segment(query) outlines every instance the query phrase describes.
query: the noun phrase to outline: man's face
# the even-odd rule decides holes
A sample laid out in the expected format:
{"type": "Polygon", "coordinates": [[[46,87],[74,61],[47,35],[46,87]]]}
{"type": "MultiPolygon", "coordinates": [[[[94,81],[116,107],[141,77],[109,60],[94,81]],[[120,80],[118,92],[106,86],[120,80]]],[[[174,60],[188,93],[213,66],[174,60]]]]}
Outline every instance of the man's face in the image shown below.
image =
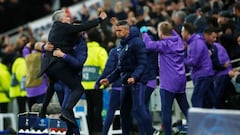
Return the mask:
{"type": "Polygon", "coordinates": [[[183,26],[181,30],[182,39],[185,41],[187,40],[187,33],[188,33],[184,28],[183,26]]]}
{"type": "Polygon", "coordinates": [[[159,39],[162,39],[163,37],[162,31],[158,30],[158,35],[159,39]]]}
{"type": "Polygon", "coordinates": [[[211,45],[216,41],[217,37],[217,33],[215,32],[210,33],[212,34],[204,34],[205,41],[209,44],[211,44],[211,45]]]}
{"type": "Polygon", "coordinates": [[[71,18],[65,13],[61,19],[61,22],[70,24],[71,22],[71,18]]]}
{"type": "Polygon", "coordinates": [[[237,39],[237,43],[240,47],[240,36],[238,36],[237,39]]]}
{"type": "Polygon", "coordinates": [[[123,26],[116,26],[116,30],[115,28],[117,38],[122,38],[126,37],[129,33],[129,29],[123,26]]]}

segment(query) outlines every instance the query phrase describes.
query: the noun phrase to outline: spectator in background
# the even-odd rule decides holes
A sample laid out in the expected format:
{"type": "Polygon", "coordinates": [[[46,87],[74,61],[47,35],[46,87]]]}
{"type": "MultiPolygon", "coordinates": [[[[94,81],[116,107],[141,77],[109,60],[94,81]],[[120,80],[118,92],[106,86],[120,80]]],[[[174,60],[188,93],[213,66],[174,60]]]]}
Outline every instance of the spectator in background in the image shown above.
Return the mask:
{"type": "Polygon", "coordinates": [[[103,99],[102,101],[103,95],[103,87],[100,87],[98,91],[94,89],[94,85],[98,78],[100,76],[104,69],[108,56],[108,54],[106,50],[100,44],[102,40],[100,34],[99,29],[95,28],[93,28],[88,31],[87,32],[87,38],[88,56],[86,62],[84,63],[82,75],[82,84],[84,88],[86,97],[87,105],[87,119],[89,131],[90,134],[97,134],[95,135],[101,134],[102,130],[102,125],[103,121],[102,119],[102,115],[103,99]]]}
{"type": "MultiPolygon", "coordinates": [[[[9,91],[11,79],[11,76],[9,71],[6,65],[2,64],[1,60],[0,62],[0,74],[1,72],[0,77],[0,113],[8,113],[9,111],[8,107],[8,103],[11,101],[9,95],[9,91]]],[[[6,124],[8,124],[6,119],[3,119],[4,126],[3,124],[4,129],[7,129],[9,125],[6,124]]]]}
{"type": "MultiPolygon", "coordinates": [[[[240,32],[237,34],[236,35],[234,39],[234,48],[235,48],[233,52],[234,56],[234,59],[239,59],[240,57],[240,32]]],[[[240,62],[239,61],[237,62],[233,62],[232,64],[233,68],[239,67],[240,66],[240,62]]]]}
{"type": "Polygon", "coordinates": [[[180,34],[181,32],[182,26],[184,22],[185,16],[186,18],[186,13],[184,11],[180,10],[181,11],[174,12],[171,19],[172,20],[172,24],[175,31],[180,34]]]}
{"type": "Polygon", "coordinates": [[[26,64],[24,59],[22,56],[22,50],[25,44],[29,42],[30,41],[30,37],[25,34],[22,34],[17,40],[18,43],[17,44],[12,50],[12,47],[13,45],[6,42],[7,44],[6,48],[4,49],[3,56],[2,60],[3,64],[7,65],[8,68],[11,73],[11,84],[9,90],[9,97],[15,99],[16,97],[18,109],[18,113],[22,113],[27,111],[26,104],[27,104],[26,91],[25,87],[26,75],[26,64]]]}
{"type": "Polygon", "coordinates": [[[27,111],[26,106],[27,101],[26,92],[25,84],[26,82],[26,64],[24,58],[20,55],[16,53],[14,53],[11,57],[10,63],[8,63],[9,68],[11,72],[11,79],[10,92],[10,96],[11,98],[15,98],[17,99],[18,111],[19,113],[23,113],[27,111]]]}
{"type": "Polygon", "coordinates": [[[114,6],[114,15],[118,20],[122,20],[127,19],[127,15],[124,10],[123,6],[123,2],[121,1],[117,1],[114,6]]]}
{"type": "Polygon", "coordinates": [[[215,100],[213,88],[213,78],[214,72],[212,68],[212,64],[209,52],[203,37],[195,33],[195,29],[194,25],[187,23],[186,22],[183,26],[181,33],[183,40],[188,44],[187,49],[187,55],[185,59],[185,62],[186,66],[190,69],[191,77],[192,81],[193,79],[194,90],[191,99],[192,105],[193,107],[210,108],[214,107],[214,102],[215,100]]]}
{"type": "Polygon", "coordinates": [[[135,25],[140,29],[142,25],[143,26],[149,26],[150,24],[150,19],[148,14],[144,8],[142,7],[137,7],[136,16],[137,21],[135,25]]]}
{"type": "Polygon", "coordinates": [[[235,18],[235,24],[236,28],[234,30],[234,35],[235,35],[240,32],[240,2],[239,1],[235,3],[233,7],[233,14],[235,15],[234,20],[235,18]]]}
{"type": "Polygon", "coordinates": [[[232,59],[236,59],[235,48],[236,50],[234,39],[234,30],[236,27],[232,19],[232,15],[227,11],[223,11],[219,13],[218,24],[218,28],[221,30],[218,33],[219,40],[218,41],[226,50],[231,60],[232,59]]]}
{"type": "Polygon", "coordinates": [[[203,33],[204,29],[208,26],[207,23],[206,17],[204,13],[203,9],[199,8],[196,12],[196,19],[195,19],[193,24],[196,26],[196,33],[201,34],[203,33]]]}

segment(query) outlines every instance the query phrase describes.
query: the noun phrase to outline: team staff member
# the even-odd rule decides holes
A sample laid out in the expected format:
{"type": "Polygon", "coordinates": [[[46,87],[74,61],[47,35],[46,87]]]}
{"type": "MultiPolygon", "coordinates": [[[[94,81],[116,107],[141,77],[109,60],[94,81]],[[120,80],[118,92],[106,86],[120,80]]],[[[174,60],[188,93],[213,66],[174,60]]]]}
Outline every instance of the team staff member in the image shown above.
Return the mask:
{"type": "Polygon", "coordinates": [[[181,33],[183,40],[188,44],[187,51],[187,56],[185,59],[185,63],[190,69],[191,77],[193,81],[194,89],[191,99],[192,105],[193,107],[210,108],[214,106],[214,102],[215,100],[213,90],[213,79],[214,71],[212,67],[212,64],[209,52],[206,44],[203,37],[197,34],[195,34],[195,28],[192,24],[186,23],[183,26],[181,33]]]}
{"type": "Polygon", "coordinates": [[[119,54],[118,66],[110,75],[100,81],[100,83],[106,86],[116,80],[120,77],[122,82],[123,88],[121,92],[120,103],[121,101],[120,110],[121,123],[123,135],[128,135],[130,127],[131,119],[131,115],[136,119],[139,130],[141,135],[153,135],[152,126],[152,122],[148,116],[145,106],[144,98],[144,94],[146,87],[147,79],[145,75],[145,67],[147,63],[147,59],[146,48],[141,38],[139,38],[139,31],[130,31],[130,27],[127,21],[119,21],[116,25],[116,31],[119,35],[121,48],[119,54]]]}
{"type": "Polygon", "coordinates": [[[208,27],[210,28],[205,29],[203,34],[210,53],[214,71],[215,69],[214,89],[214,93],[216,102],[215,103],[215,107],[218,108],[226,109],[227,107],[227,103],[224,101],[228,100],[229,96],[232,91],[235,91],[233,86],[231,82],[231,78],[228,74],[232,69],[232,65],[228,54],[226,50],[221,44],[216,42],[218,30],[217,29],[213,27],[208,27]]]}
{"type": "MultiPolygon", "coordinates": [[[[106,118],[104,122],[103,128],[102,135],[107,135],[108,133],[108,131],[113,121],[115,112],[116,110],[120,109],[120,93],[122,89],[121,81],[120,78],[119,79],[113,82],[111,86],[110,93],[109,105],[108,108],[106,118]]],[[[119,51],[118,47],[114,47],[116,48],[111,49],[109,54],[108,59],[103,72],[96,82],[95,87],[96,90],[98,90],[100,86],[100,81],[101,79],[106,77],[109,74],[114,71],[114,70],[117,66],[118,58],[118,51],[119,51]]]]}
{"type": "Polygon", "coordinates": [[[158,35],[160,40],[154,42],[146,32],[146,27],[142,27],[141,29],[143,40],[146,44],[146,48],[158,52],[158,57],[160,81],[161,108],[164,133],[166,135],[171,135],[172,113],[172,107],[174,99],[176,99],[178,103],[183,114],[187,117],[187,112],[189,108],[189,104],[188,104],[185,91],[186,91],[186,80],[184,60],[184,44],[180,36],[173,30],[173,26],[168,22],[162,22],[158,24],[158,35]],[[171,76],[168,75],[171,74],[171,76]]]}

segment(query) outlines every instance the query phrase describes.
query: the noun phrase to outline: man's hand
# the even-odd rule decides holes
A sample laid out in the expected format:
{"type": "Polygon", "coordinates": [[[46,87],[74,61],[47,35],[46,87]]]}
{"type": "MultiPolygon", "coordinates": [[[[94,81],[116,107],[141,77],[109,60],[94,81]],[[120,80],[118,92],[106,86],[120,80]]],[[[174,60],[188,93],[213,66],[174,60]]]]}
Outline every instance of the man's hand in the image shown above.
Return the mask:
{"type": "Polygon", "coordinates": [[[118,21],[119,20],[115,17],[113,17],[110,19],[110,22],[112,25],[116,25],[118,21]]]}
{"type": "Polygon", "coordinates": [[[153,27],[151,26],[149,26],[147,27],[148,31],[149,31],[153,34],[157,34],[157,30],[153,27]]]}
{"type": "Polygon", "coordinates": [[[42,42],[36,42],[34,46],[35,51],[36,50],[43,51],[52,51],[54,49],[54,45],[49,42],[46,43],[42,42]]]}
{"type": "Polygon", "coordinates": [[[100,11],[99,17],[103,20],[107,18],[107,16],[106,12],[102,11],[100,11]]]}
{"type": "Polygon", "coordinates": [[[106,78],[100,80],[100,84],[104,85],[106,88],[109,84],[109,80],[106,78]]]}
{"type": "Polygon", "coordinates": [[[127,82],[129,83],[127,84],[131,84],[130,85],[135,83],[135,80],[132,76],[131,78],[128,78],[127,82]]]}
{"type": "Polygon", "coordinates": [[[147,33],[148,32],[148,28],[146,26],[142,26],[140,29],[140,32],[143,33],[147,33]]]}
{"type": "Polygon", "coordinates": [[[44,50],[48,51],[52,51],[54,49],[54,45],[49,42],[47,42],[44,47],[44,50]]]}
{"type": "Polygon", "coordinates": [[[96,82],[94,86],[95,91],[96,90],[100,90],[99,89],[101,85],[100,83],[96,82]]]}
{"type": "Polygon", "coordinates": [[[229,62],[231,61],[227,61],[224,65],[225,68],[229,67],[231,63],[229,62]]]}
{"type": "Polygon", "coordinates": [[[53,56],[55,56],[61,58],[63,57],[65,53],[63,53],[58,47],[57,49],[53,51],[53,56]]]}

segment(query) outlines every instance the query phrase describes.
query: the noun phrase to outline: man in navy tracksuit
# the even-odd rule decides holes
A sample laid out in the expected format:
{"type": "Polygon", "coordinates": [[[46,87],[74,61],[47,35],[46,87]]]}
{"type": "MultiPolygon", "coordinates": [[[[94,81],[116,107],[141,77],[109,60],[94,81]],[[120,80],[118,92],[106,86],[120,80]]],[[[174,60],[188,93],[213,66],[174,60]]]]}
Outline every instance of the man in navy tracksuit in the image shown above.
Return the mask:
{"type": "MultiPolygon", "coordinates": [[[[104,122],[102,133],[102,135],[107,135],[108,133],[108,131],[112,123],[116,109],[120,109],[120,92],[122,89],[122,85],[121,80],[120,78],[113,82],[112,83],[110,93],[109,107],[108,108],[106,118],[104,122]]],[[[101,75],[96,82],[95,87],[96,91],[97,89],[98,91],[101,84],[100,85],[100,80],[106,77],[115,70],[118,64],[118,51],[120,51],[120,48],[116,47],[112,49],[111,48],[109,55],[109,56],[104,69],[101,75]]]]}
{"type": "MultiPolygon", "coordinates": [[[[82,71],[83,65],[85,62],[87,58],[87,45],[85,39],[82,37],[80,41],[76,46],[74,49],[74,52],[69,55],[70,54],[66,54],[60,55],[64,52],[61,52],[61,50],[55,50],[53,54],[53,55],[58,57],[62,57],[65,62],[74,70],[76,70],[76,73],[80,76],[78,77],[82,78],[82,71]]],[[[70,88],[60,81],[54,84],[54,88],[57,94],[61,107],[64,109],[66,108],[67,102],[69,99],[69,97],[71,90],[70,88]]],[[[80,135],[79,131],[79,127],[74,126],[70,124],[67,124],[67,128],[68,128],[66,135],[72,135],[72,134],[76,135],[80,135]]],[[[75,120],[75,124],[77,124],[76,122],[75,120]]],[[[83,87],[82,88],[83,90],[83,87]]]]}
{"type": "MultiPolygon", "coordinates": [[[[152,121],[152,117],[150,112],[149,109],[150,102],[151,96],[154,90],[156,89],[157,85],[157,80],[156,78],[158,74],[158,53],[149,49],[147,49],[147,59],[146,74],[148,80],[146,85],[145,96],[145,106],[149,116],[150,120],[151,121],[152,121]]],[[[149,32],[149,36],[150,34],[152,39],[154,39],[155,38],[153,34],[154,33],[149,32]]],[[[152,130],[157,132],[157,130],[153,128],[154,129],[152,130]]]]}
{"type": "Polygon", "coordinates": [[[194,89],[191,99],[192,105],[194,107],[210,108],[214,107],[215,101],[214,93],[213,88],[213,78],[214,72],[212,66],[212,64],[209,52],[205,42],[202,36],[195,34],[195,30],[193,25],[187,23],[183,25],[182,31],[181,33],[183,38],[187,43],[188,45],[187,56],[185,59],[185,63],[190,69],[191,77],[193,81],[194,89]]]}
{"type": "Polygon", "coordinates": [[[123,88],[121,92],[120,103],[121,123],[123,135],[128,135],[130,126],[129,124],[131,121],[131,112],[136,121],[141,135],[145,135],[145,134],[149,135],[153,133],[152,128],[152,122],[149,120],[144,101],[144,92],[146,88],[147,79],[145,75],[146,69],[145,69],[147,62],[146,48],[141,38],[139,38],[139,32],[130,32],[130,27],[126,21],[119,21],[116,25],[116,33],[121,40],[120,43],[121,44],[120,48],[118,64],[117,68],[109,75],[105,78],[99,81],[105,86],[106,86],[116,80],[117,80],[120,76],[123,88]]]}

